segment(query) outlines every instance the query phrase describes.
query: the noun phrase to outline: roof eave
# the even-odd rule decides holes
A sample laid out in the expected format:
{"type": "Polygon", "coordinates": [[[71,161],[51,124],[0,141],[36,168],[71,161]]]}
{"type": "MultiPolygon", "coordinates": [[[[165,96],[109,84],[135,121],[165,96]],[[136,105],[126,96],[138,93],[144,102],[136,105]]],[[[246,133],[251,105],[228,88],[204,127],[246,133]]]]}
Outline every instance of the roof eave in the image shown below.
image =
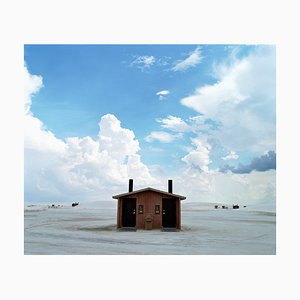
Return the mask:
{"type": "Polygon", "coordinates": [[[151,191],[163,194],[170,196],[171,196],[181,199],[179,200],[184,200],[187,198],[184,196],[175,194],[166,192],[164,191],[159,190],[148,187],[143,189],[130,192],[124,193],[112,196],[113,199],[118,199],[127,196],[133,195],[139,193],[141,193],[147,191],[151,191]]]}

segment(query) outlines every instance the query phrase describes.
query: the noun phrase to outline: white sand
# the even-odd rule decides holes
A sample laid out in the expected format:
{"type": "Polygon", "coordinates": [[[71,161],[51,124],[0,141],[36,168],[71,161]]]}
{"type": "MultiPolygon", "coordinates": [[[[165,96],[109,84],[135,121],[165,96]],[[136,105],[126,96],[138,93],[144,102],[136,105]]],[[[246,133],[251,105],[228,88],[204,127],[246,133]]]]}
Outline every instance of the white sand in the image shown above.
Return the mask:
{"type": "Polygon", "coordinates": [[[238,210],[228,209],[214,209],[214,203],[184,203],[182,209],[182,232],[162,232],[158,230],[147,231],[141,230],[134,232],[120,232],[116,230],[116,206],[114,201],[110,202],[86,203],[73,208],[68,204],[63,207],[47,209],[47,205],[39,206],[25,207],[25,215],[24,250],[25,254],[112,254],[209,254],[227,254],[231,255],[242,254],[276,254],[276,220],[275,207],[265,206],[252,206],[242,207],[238,210]]]}

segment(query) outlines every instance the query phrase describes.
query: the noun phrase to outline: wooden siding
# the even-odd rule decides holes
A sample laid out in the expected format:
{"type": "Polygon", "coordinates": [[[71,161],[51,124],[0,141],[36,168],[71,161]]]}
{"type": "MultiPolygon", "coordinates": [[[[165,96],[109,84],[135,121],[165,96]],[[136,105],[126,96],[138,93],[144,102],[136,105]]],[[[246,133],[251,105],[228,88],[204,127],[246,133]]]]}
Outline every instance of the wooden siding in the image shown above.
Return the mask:
{"type": "Polygon", "coordinates": [[[147,215],[151,215],[153,221],[152,222],[152,227],[155,228],[161,228],[162,224],[162,220],[161,216],[162,212],[161,206],[162,208],[162,198],[161,194],[156,193],[149,191],[135,195],[137,196],[137,205],[143,205],[144,207],[144,213],[142,214],[137,214],[137,229],[141,229],[145,228],[145,218],[147,215]],[[160,205],[160,214],[155,214],[155,205],[160,205]]]}
{"type": "Polygon", "coordinates": [[[176,220],[177,226],[176,225],[177,229],[181,229],[181,202],[178,198],[176,201],[176,214],[177,222],[176,220]]]}
{"type": "Polygon", "coordinates": [[[119,228],[123,225],[121,223],[122,217],[122,199],[119,198],[118,201],[117,216],[117,228],[119,228]]]}

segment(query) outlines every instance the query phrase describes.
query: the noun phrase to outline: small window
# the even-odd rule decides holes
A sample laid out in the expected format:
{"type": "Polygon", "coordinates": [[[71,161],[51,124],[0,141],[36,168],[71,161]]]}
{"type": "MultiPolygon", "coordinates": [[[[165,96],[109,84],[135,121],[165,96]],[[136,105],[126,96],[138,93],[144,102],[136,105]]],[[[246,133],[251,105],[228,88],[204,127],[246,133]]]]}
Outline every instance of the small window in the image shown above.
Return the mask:
{"type": "Polygon", "coordinates": [[[139,205],[138,208],[138,212],[139,214],[143,214],[143,205],[139,205]]]}
{"type": "Polygon", "coordinates": [[[155,214],[160,214],[160,205],[155,205],[155,214]]]}

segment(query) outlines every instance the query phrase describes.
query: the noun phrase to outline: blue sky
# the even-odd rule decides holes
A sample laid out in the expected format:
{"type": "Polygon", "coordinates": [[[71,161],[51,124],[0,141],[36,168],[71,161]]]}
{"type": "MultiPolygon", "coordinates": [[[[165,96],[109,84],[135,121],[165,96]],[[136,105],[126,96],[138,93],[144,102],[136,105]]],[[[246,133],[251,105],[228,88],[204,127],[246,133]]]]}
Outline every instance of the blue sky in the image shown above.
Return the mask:
{"type": "MultiPolygon", "coordinates": [[[[276,151],[275,145],[275,47],[264,45],[24,45],[25,68],[28,82],[33,82],[27,96],[30,100],[29,109],[26,113],[29,122],[39,124],[25,127],[25,199],[39,199],[42,189],[36,188],[41,178],[47,191],[59,198],[64,198],[64,184],[57,179],[63,170],[52,169],[60,158],[66,165],[64,178],[78,176],[89,173],[96,183],[102,182],[98,173],[93,171],[103,163],[103,155],[108,151],[111,166],[116,161],[117,189],[131,176],[131,159],[137,159],[134,170],[143,170],[144,180],[137,179],[137,185],[152,184],[161,187],[166,178],[178,176],[178,188],[184,194],[184,177],[196,179],[202,189],[194,191],[194,195],[203,191],[211,201],[215,188],[211,185],[220,177],[222,181],[242,173],[242,180],[249,180],[267,173],[271,176],[266,182],[266,189],[275,186],[276,151]],[[74,139],[84,158],[86,149],[82,144],[95,147],[94,157],[73,162],[74,139]],[[45,161],[33,152],[47,152],[47,146],[57,150],[54,165],[45,165],[45,161]],[[36,179],[26,179],[26,170],[32,170],[33,165],[36,179]],[[37,137],[41,134],[47,139],[44,144],[37,146],[37,137]],[[60,144],[63,150],[58,150],[51,147],[60,144]]],[[[88,194],[81,197],[93,197],[99,190],[91,185],[88,194]]],[[[110,189],[104,182],[102,188],[110,189]]],[[[234,183],[231,192],[236,190],[234,183]]]]}

